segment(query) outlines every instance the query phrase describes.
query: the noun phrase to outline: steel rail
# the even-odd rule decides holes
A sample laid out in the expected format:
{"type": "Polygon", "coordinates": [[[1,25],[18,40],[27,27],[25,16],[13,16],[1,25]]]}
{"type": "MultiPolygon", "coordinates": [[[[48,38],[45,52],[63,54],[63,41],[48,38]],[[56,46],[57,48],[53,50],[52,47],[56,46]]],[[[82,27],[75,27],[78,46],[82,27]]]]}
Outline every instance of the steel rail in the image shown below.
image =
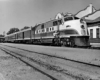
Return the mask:
{"type": "Polygon", "coordinates": [[[17,54],[17,53],[10,51],[9,53],[9,50],[4,48],[2,48],[0,47],[1,50],[10,55],[16,58],[24,63],[34,69],[48,77],[52,80],[60,80],[56,78],[52,75],[48,73],[44,72],[44,71],[39,69],[27,61],[28,60],[22,59],[22,57],[27,58],[29,58],[24,56],[20,54],[17,54]],[[12,54],[13,53],[15,54],[12,54]]]}
{"type": "Polygon", "coordinates": [[[8,54],[10,54],[12,56],[20,60],[29,66],[37,70],[36,70],[49,77],[49,78],[51,78],[52,80],[60,80],[60,79],[58,79],[53,76],[43,71],[43,70],[38,69],[38,68],[34,67],[33,65],[26,61],[25,59],[23,60],[23,57],[29,60],[29,61],[35,62],[36,64],[43,65],[43,67],[46,66],[51,69],[50,70],[53,70],[66,75],[65,74],[73,78],[75,78],[75,80],[87,80],[88,79],[88,80],[93,80],[92,79],[86,76],[86,77],[84,76],[83,78],[82,76],[77,76],[77,75],[74,75],[68,72],[68,70],[66,74],[66,70],[63,69],[56,69],[57,68],[57,66],[54,66],[52,67],[52,65],[45,64],[39,61],[35,60],[36,59],[31,58],[21,54],[20,54],[13,51],[11,51],[5,48],[3,48],[1,47],[1,50],[2,50],[8,54]],[[11,53],[14,53],[14,54],[11,53]],[[15,54],[15,55],[14,55],[15,54]]]}
{"type": "Polygon", "coordinates": [[[12,46],[5,45],[3,46],[7,46],[13,48],[14,48],[25,51],[32,53],[43,55],[45,55],[51,57],[57,58],[70,61],[79,63],[88,65],[98,67],[100,68],[100,65],[95,64],[87,62],[80,61],[72,59],[59,56],[55,55],[48,54],[40,52],[33,51],[20,48],[12,46]]]}

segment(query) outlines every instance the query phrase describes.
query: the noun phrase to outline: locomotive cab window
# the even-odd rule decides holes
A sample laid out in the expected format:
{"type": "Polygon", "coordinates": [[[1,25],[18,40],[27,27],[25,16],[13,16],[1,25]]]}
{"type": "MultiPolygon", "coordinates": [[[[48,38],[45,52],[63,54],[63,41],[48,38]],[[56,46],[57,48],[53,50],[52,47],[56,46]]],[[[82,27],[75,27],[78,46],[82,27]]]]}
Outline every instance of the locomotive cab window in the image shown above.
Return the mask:
{"type": "Polygon", "coordinates": [[[57,21],[54,21],[53,23],[53,27],[54,26],[58,25],[57,21]]]}

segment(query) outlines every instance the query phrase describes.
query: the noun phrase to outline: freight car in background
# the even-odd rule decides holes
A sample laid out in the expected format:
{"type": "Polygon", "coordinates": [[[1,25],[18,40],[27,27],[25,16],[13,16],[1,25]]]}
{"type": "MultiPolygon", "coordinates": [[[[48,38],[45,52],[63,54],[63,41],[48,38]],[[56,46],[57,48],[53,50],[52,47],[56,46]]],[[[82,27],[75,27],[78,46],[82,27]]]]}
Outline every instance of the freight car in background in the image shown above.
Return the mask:
{"type": "Polygon", "coordinates": [[[68,16],[64,16],[61,18],[56,19],[40,24],[33,27],[31,27],[27,29],[17,32],[14,33],[9,35],[5,36],[5,41],[8,42],[26,43],[34,43],[43,44],[43,43],[47,44],[47,43],[55,45],[73,46],[90,46],[89,39],[88,31],[87,26],[85,21],[76,17],[72,15],[66,15],[68,16]]]}

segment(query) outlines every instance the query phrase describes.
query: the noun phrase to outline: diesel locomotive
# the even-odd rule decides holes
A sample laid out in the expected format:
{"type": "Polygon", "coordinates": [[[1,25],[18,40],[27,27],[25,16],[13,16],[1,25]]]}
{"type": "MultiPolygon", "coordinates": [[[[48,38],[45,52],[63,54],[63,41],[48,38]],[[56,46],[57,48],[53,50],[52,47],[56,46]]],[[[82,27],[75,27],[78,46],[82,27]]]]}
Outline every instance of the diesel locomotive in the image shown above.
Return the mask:
{"type": "Polygon", "coordinates": [[[68,16],[64,16],[60,18],[54,19],[44,23],[36,25],[33,27],[27,28],[29,29],[21,30],[18,32],[13,33],[9,35],[5,36],[5,41],[8,42],[24,43],[28,43],[35,44],[33,43],[41,44],[45,43],[46,44],[61,45],[68,46],[90,46],[89,37],[87,26],[86,22],[82,19],[76,17],[72,15],[66,15],[68,16]]]}

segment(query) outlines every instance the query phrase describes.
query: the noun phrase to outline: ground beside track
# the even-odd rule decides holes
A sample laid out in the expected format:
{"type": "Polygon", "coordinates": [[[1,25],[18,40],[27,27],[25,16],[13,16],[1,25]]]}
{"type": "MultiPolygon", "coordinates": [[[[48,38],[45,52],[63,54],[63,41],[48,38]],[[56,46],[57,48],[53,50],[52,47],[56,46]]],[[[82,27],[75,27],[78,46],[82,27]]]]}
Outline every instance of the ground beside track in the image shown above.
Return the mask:
{"type": "Polygon", "coordinates": [[[42,74],[38,72],[34,69],[33,69],[20,61],[13,57],[0,50],[0,80],[52,80],[42,74]]]}
{"type": "Polygon", "coordinates": [[[1,43],[2,46],[2,44],[5,45],[12,46],[20,48],[25,49],[32,51],[34,51],[47,54],[51,55],[55,55],[56,57],[56,55],[62,57],[74,60],[85,62],[93,64],[100,65],[100,50],[84,49],[76,48],[62,47],[57,47],[47,46],[37,45],[33,45],[19,44],[5,43],[1,43]]]}
{"type": "MultiPolygon", "coordinates": [[[[65,76],[70,75],[72,78],[69,79],[69,77],[67,78],[66,76],[64,80],[89,80],[91,79],[86,79],[89,78],[93,78],[91,80],[99,80],[100,78],[100,68],[95,67],[86,65],[85,64],[75,63],[70,61],[59,59],[58,59],[51,57],[43,55],[35,54],[32,52],[31,53],[29,52],[17,49],[8,47],[6,46],[0,45],[2,47],[4,47],[10,50],[18,53],[21,54],[31,57],[35,59],[36,59],[41,62],[42,65],[39,67],[43,67],[41,66],[48,68],[46,69],[50,69],[53,73],[53,75],[57,74],[58,73],[59,80],[63,80],[64,79],[59,79],[62,77],[59,73],[59,71],[68,74],[65,76]],[[52,68],[55,69],[56,68],[58,71],[56,74],[55,70],[53,72],[52,68]],[[51,68],[46,64],[50,64],[52,66],[53,64],[53,67],[51,68]],[[83,78],[85,79],[80,79],[80,77],[83,78]],[[44,64],[46,65],[43,65],[44,64]],[[59,67],[56,67],[57,66],[59,67]],[[59,68],[60,67],[62,68],[59,68]]],[[[28,48],[26,46],[28,45],[24,46],[23,47],[23,48],[27,48],[27,49],[30,48],[33,50],[34,50],[34,49],[28,46],[28,48]]],[[[39,51],[42,51],[40,50],[39,50],[40,48],[39,47],[41,46],[37,46],[39,49],[37,50],[39,51]]],[[[56,51],[57,47],[55,48],[56,47],[52,48],[56,51]]],[[[22,44],[18,46],[18,44],[17,47],[21,46],[19,47],[22,47],[22,44]]],[[[15,45],[16,44],[12,44],[14,47],[15,45]]],[[[41,49],[44,49],[42,47],[41,47],[41,49]]],[[[10,44],[8,44],[10,45],[12,45],[10,44]]],[[[50,50],[50,47],[49,48],[50,50]]]]}

